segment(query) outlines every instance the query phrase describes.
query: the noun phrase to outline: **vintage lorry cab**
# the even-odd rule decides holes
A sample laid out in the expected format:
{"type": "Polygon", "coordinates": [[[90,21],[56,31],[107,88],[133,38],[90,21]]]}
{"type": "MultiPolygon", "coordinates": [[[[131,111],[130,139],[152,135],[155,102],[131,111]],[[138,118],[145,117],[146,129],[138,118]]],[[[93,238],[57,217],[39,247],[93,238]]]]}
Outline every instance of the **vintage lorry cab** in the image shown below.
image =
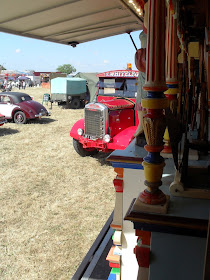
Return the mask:
{"type": "Polygon", "coordinates": [[[110,71],[98,74],[99,81],[97,85],[97,91],[95,101],[86,105],[84,111],[84,119],[81,119],[74,124],[70,132],[70,135],[73,139],[73,145],[77,153],[81,156],[93,155],[99,151],[106,152],[110,152],[116,149],[123,150],[128,146],[132,139],[138,125],[138,119],[135,113],[135,103],[137,92],[137,85],[138,71],[134,70],[117,70],[113,71],[110,71]]]}

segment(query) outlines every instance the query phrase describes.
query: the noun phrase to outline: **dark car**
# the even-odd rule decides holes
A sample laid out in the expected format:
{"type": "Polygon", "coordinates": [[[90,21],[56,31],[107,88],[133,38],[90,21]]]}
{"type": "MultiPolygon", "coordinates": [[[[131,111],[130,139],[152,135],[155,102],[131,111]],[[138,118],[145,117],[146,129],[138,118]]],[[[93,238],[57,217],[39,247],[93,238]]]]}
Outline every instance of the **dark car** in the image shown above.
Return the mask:
{"type": "Polygon", "coordinates": [[[0,114],[4,115],[7,120],[11,120],[19,124],[23,124],[32,119],[40,118],[44,116],[49,116],[50,112],[41,104],[40,103],[33,100],[32,99],[28,94],[20,92],[1,92],[0,95],[0,114]]]}

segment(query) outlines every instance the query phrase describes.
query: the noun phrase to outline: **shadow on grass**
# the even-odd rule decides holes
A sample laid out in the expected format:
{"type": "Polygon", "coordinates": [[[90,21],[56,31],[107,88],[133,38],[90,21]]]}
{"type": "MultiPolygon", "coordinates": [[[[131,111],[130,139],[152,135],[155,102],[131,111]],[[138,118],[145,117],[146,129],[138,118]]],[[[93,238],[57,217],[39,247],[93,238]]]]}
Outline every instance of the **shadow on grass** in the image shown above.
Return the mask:
{"type": "Polygon", "coordinates": [[[0,128],[0,138],[2,136],[15,134],[19,132],[19,130],[15,129],[8,128],[4,127],[6,128],[0,128]]]}
{"type": "Polygon", "coordinates": [[[93,156],[93,158],[95,158],[102,166],[105,165],[109,166],[113,165],[110,163],[112,162],[106,161],[106,158],[112,153],[107,153],[99,152],[99,153],[93,156]]]}
{"type": "Polygon", "coordinates": [[[26,123],[31,124],[47,124],[57,121],[57,120],[49,118],[43,118],[41,119],[40,120],[38,119],[30,120],[26,123]]]}
{"type": "Polygon", "coordinates": [[[75,110],[82,109],[85,107],[85,103],[84,105],[82,101],[80,104],[80,107],[78,108],[72,108],[71,104],[68,103],[67,105],[66,102],[64,102],[57,105],[57,106],[62,109],[68,109],[75,110]]]}

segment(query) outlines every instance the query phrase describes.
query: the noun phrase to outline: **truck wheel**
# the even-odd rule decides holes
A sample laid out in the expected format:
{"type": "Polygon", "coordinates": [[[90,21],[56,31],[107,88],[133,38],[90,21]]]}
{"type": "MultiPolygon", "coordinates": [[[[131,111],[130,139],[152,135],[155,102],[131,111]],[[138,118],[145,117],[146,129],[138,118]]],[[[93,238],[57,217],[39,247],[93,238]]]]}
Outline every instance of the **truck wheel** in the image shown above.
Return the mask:
{"type": "Polygon", "coordinates": [[[81,157],[90,156],[94,155],[98,153],[98,150],[94,149],[95,148],[89,149],[84,149],[82,145],[78,140],[74,139],[73,140],[73,146],[75,150],[81,157]]]}
{"type": "Polygon", "coordinates": [[[85,100],[81,100],[81,107],[84,108],[85,106],[85,100]]]}
{"type": "Polygon", "coordinates": [[[80,99],[78,98],[74,98],[71,102],[71,108],[74,109],[79,109],[81,104],[80,103],[80,99]]]}

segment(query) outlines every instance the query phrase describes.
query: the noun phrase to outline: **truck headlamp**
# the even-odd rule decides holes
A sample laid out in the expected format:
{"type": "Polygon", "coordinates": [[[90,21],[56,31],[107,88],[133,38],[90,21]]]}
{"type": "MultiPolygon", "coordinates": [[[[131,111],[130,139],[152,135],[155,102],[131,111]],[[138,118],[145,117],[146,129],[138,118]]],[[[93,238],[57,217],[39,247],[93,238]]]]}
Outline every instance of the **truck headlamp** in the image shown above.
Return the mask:
{"type": "Polygon", "coordinates": [[[103,138],[104,141],[108,143],[110,142],[111,138],[109,134],[106,134],[103,138]]]}
{"type": "Polygon", "coordinates": [[[82,136],[83,134],[83,129],[79,128],[77,131],[78,135],[82,136]]]}

